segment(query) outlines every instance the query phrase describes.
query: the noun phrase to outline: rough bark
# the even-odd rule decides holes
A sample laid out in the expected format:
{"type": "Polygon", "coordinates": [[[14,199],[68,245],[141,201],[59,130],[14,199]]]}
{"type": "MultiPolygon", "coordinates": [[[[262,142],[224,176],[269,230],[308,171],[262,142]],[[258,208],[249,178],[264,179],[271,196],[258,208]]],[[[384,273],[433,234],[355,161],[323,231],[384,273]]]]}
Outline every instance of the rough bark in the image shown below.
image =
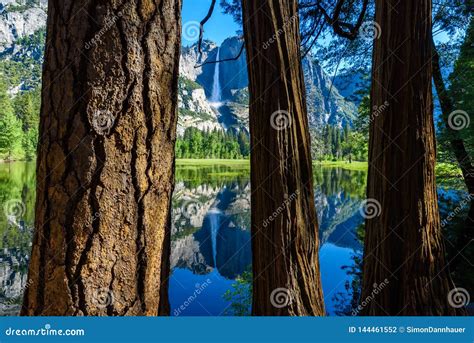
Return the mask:
{"type": "Polygon", "coordinates": [[[22,315],[149,315],[164,314],[168,310],[167,285],[170,231],[170,209],[174,171],[174,149],[177,114],[177,85],[181,30],[180,23],[181,0],[127,0],[123,1],[51,0],[49,4],[40,125],[40,138],[37,167],[37,191],[35,233],[29,271],[29,279],[22,310],[22,315]]]}
{"type": "Polygon", "coordinates": [[[299,47],[300,41],[296,0],[265,0],[261,1],[243,0],[243,17],[249,77],[250,103],[251,163],[252,207],[251,211],[253,262],[253,315],[324,315],[324,308],[318,258],[318,226],[314,200],[310,144],[304,86],[299,47]]]}
{"type": "Polygon", "coordinates": [[[438,208],[434,169],[436,157],[431,83],[432,77],[431,48],[431,0],[410,1],[376,0],[376,21],[381,26],[381,37],[374,42],[371,107],[380,106],[387,101],[389,105],[382,113],[373,112],[371,117],[369,151],[369,167],[367,197],[373,202],[378,201],[381,206],[376,216],[373,212],[366,221],[362,301],[372,298],[360,312],[365,315],[452,315],[462,311],[450,306],[447,297],[449,291],[453,288],[446,262],[438,208]],[[383,283],[385,287],[374,296],[373,290],[383,283]]]}
{"type": "Polygon", "coordinates": [[[433,78],[436,91],[438,95],[442,112],[442,117],[450,136],[450,144],[459,166],[462,172],[466,186],[470,194],[474,194],[474,169],[472,165],[470,157],[466,150],[463,140],[459,135],[458,131],[452,129],[448,123],[449,114],[456,110],[446,88],[442,75],[440,66],[439,55],[433,42],[432,52],[433,54],[433,78]]]}
{"type": "MultiPolygon", "coordinates": [[[[460,136],[459,132],[453,129],[449,124],[449,115],[456,110],[453,104],[453,100],[449,94],[442,76],[440,64],[440,58],[433,41],[432,43],[433,80],[440,104],[441,108],[443,121],[448,132],[451,149],[462,172],[464,181],[469,194],[474,195],[474,168],[472,164],[471,159],[467,151],[463,140],[460,136]]],[[[474,229],[474,203],[471,199],[470,208],[462,229],[455,244],[462,248],[472,237],[474,229]]],[[[455,265],[463,258],[461,254],[457,254],[450,264],[455,265]]]]}

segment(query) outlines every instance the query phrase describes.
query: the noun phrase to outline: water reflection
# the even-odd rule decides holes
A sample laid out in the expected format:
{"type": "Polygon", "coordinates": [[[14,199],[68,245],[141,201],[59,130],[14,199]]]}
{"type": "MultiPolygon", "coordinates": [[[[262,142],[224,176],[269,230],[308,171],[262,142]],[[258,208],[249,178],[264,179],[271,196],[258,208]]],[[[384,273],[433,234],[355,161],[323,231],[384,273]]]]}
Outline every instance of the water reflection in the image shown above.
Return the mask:
{"type": "Polygon", "coordinates": [[[0,315],[16,315],[19,311],[23,293],[27,285],[27,270],[31,245],[34,218],[35,180],[35,165],[30,163],[16,163],[12,164],[0,164],[0,283],[0,315]]]}
{"type": "MultiPolygon", "coordinates": [[[[173,208],[171,263],[172,273],[170,280],[169,294],[171,306],[171,315],[220,315],[247,314],[249,310],[249,272],[251,265],[250,199],[249,171],[247,167],[234,165],[205,167],[189,166],[178,166],[173,208]]],[[[320,238],[321,242],[320,261],[326,307],[329,314],[348,314],[357,297],[360,259],[362,248],[356,232],[363,222],[359,212],[359,206],[365,195],[366,171],[350,171],[334,168],[323,168],[315,171],[315,194],[320,226],[320,238]]],[[[31,163],[0,164],[0,315],[18,315],[23,292],[27,286],[27,269],[31,247],[35,192],[35,166],[31,163]],[[4,209],[19,201],[23,205],[13,217],[4,209]]],[[[456,191],[440,189],[439,193],[441,216],[445,217],[456,207],[462,194],[456,191]]],[[[461,214],[453,223],[463,220],[461,214]]]]}
{"type": "Polygon", "coordinates": [[[250,187],[249,182],[242,184],[227,181],[222,187],[215,187],[204,185],[194,188],[187,188],[183,182],[179,182],[176,187],[173,211],[171,268],[186,268],[196,274],[207,274],[216,269],[217,274],[228,279],[232,279],[241,274],[251,263],[250,228],[250,187]],[[189,210],[189,203],[193,203],[193,213],[183,213],[189,210]]]}
{"type": "MultiPolygon", "coordinates": [[[[225,180],[216,185],[217,173],[203,170],[199,177],[193,169],[194,176],[200,180],[199,184],[183,180],[177,184],[173,211],[174,217],[172,247],[170,297],[172,312],[178,315],[214,315],[231,314],[232,299],[222,300],[223,290],[233,289],[231,286],[238,276],[243,274],[251,265],[250,204],[250,184],[248,178],[239,173],[239,180],[225,180]],[[210,286],[194,300],[189,300],[195,289],[194,284],[200,284],[208,278],[211,282],[210,286]]],[[[352,171],[325,168],[315,172],[315,184],[319,185],[315,190],[320,226],[320,237],[321,243],[320,260],[326,304],[329,313],[333,314],[335,310],[333,302],[334,294],[343,291],[346,283],[351,277],[340,267],[352,264],[352,252],[361,250],[361,243],[356,239],[355,228],[363,222],[358,209],[365,193],[365,172],[352,171]]],[[[220,174],[229,175],[223,169],[220,174]]]]}

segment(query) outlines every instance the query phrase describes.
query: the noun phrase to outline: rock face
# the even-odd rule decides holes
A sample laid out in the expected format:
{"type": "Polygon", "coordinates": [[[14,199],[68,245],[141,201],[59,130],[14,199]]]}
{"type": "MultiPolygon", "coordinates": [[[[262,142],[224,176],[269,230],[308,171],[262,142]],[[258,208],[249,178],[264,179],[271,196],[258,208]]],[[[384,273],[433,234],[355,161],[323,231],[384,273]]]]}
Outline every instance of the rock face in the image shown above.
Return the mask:
{"type": "Polygon", "coordinates": [[[216,109],[212,107],[206,97],[204,89],[198,84],[190,80],[180,76],[179,83],[179,87],[178,100],[179,114],[177,131],[178,135],[183,135],[186,128],[189,127],[194,127],[203,130],[207,130],[211,131],[215,129],[220,129],[222,128],[218,121],[218,113],[216,109]]]}
{"type": "Polygon", "coordinates": [[[19,39],[32,35],[37,31],[45,28],[46,20],[46,12],[47,0],[35,1],[35,4],[28,6],[26,0],[0,0],[0,54],[14,50],[15,44],[19,39]]]}
{"type": "MultiPolygon", "coordinates": [[[[245,48],[238,59],[234,61],[228,61],[220,65],[220,83],[222,86],[222,94],[225,99],[229,99],[233,98],[235,92],[244,89],[248,86],[248,78],[246,61],[245,48]]],[[[232,37],[225,40],[220,47],[220,59],[228,59],[237,57],[244,43],[239,37],[232,37]]]]}
{"type": "MultiPolygon", "coordinates": [[[[214,186],[203,184],[196,186],[189,186],[182,182],[177,182],[173,205],[172,237],[171,248],[171,268],[189,269],[193,274],[201,275],[207,274],[216,269],[220,275],[232,279],[243,272],[251,263],[250,236],[250,182],[241,183],[226,182],[224,186],[214,186]]],[[[319,210],[320,236],[321,245],[328,243],[341,247],[353,249],[358,251],[362,248],[357,240],[355,230],[348,229],[359,226],[363,221],[359,211],[362,197],[351,195],[350,184],[342,184],[340,180],[347,178],[350,173],[339,169],[325,169],[322,173],[322,187],[315,189],[316,206],[319,210]]],[[[365,179],[366,173],[357,173],[357,182],[365,179]]]]}
{"type": "Polygon", "coordinates": [[[346,100],[339,92],[336,86],[331,79],[315,61],[310,56],[303,60],[303,67],[307,97],[307,102],[309,117],[309,123],[310,127],[317,128],[327,124],[335,125],[341,128],[347,124],[351,125],[355,117],[357,109],[354,103],[346,100]]]}
{"type": "MultiPolygon", "coordinates": [[[[248,79],[245,49],[242,50],[242,40],[238,37],[229,37],[219,47],[212,41],[203,41],[201,55],[196,44],[188,47],[183,47],[180,59],[179,102],[179,111],[178,134],[182,135],[187,127],[195,127],[202,130],[212,130],[217,129],[238,131],[243,130],[248,131],[248,79]],[[237,58],[218,65],[221,98],[218,105],[210,102],[216,74],[216,64],[207,62],[215,62],[219,51],[219,60],[237,58]]],[[[23,65],[25,70],[36,68],[36,74],[31,73],[34,80],[22,80],[21,84],[12,86],[11,93],[14,94],[16,90],[28,89],[38,84],[40,75],[44,43],[40,42],[45,39],[37,33],[45,31],[47,0],[30,1],[26,0],[0,0],[0,59],[12,59],[23,65]]],[[[303,61],[310,126],[317,129],[326,124],[342,127],[347,123],[351,125],[356,113],[356,105],[361,101],[356,94],[358,89],[366,87],[368,83],[359,75],[345,75],[336,77],[332,86],[332,80],[310,56],[303,61]]]]}
{"type": "Polygon", "coordinates": [[[369,70],[360,70],[354,74],[350,73],[344,73],[336,76],[334,80],[334,84],[339,91],[342,96],[358,105],[359,105],[364,95],[367,94],[370,86],[370,79],[371,75],[369,70]]]}
{"type": "Polygon", "coordinates": [[[0,253],[0,316],[7,315],[17,315],[19,312],[23,294],[27,286],[27,269],[29,257],[23,253],[15,249],[3,249],[0,253]]]}
{"type": "Polygon", "coordinates": [[[250,188],[249,184],[243,186],[230,183],[222,188],[203,185],[193,188],[186,188],[183,183],[178,183],[174,201],[171,252],[171,269],[178,268],[187,269],[196,274],[209,274],[214,268],[224,277],[232,279],[243,272],[251,263],[249,222],[250,196],[250,188]]]}
{"type": "MultiPolygon", "coordinates": [[[[222,102],[218,112],[219,121],[224,128],[244,129],[248,129],[248,77],[246,63],[245,48],[239,57],[243,42],[237,37],[232,37],[225,40],[220,47],[209,41],[204,42],[202,49],[203,53],[200,59],[196,45],[183,49],[180,68],[182,77],[195,81],[203,88],[208,99],[211,97],[216,72],[214,63],[209,63],[194,69],[194,66],[216,61],[217,53],[219,48],[219,60],[237,58],[236,60],[227,61],[219,64],[219,83],[221,88],[222,102]]],[[[357,109],[355,103],[348,100],[339,93],[336,85],[332,84],[332,80],[316,62],[310,56],[303,61],[310,127],[319,129],[322,125],[329,124],[342,127],[347,124],[352,125],[357,109]]]]}
{"type": "Polygon", "coordinates": [[[206,65],[202,67],[195,67],[201,64],[211,58],[211,57],[215,59],[214,55],[216,52],[217,45],[215,43],[205,40],[204,39],[202,46],[202,53],[200,56],[197,45],[193,45],[189,47],[183,47],[180,60],[180,75],[183,77],[193,81],[196,81],[199,76],[204,75],[208,75],[210,83],[212,81],[212,74],[214,69],[206,65]]]}

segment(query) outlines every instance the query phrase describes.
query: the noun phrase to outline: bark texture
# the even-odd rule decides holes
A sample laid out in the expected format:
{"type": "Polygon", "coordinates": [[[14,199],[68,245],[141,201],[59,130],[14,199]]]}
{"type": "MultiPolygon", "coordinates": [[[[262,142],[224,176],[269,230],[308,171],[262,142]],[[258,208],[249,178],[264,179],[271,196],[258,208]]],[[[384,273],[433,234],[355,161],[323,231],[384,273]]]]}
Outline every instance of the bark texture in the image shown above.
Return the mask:
{"type": "Polygon", "coordinates": [[[170,222],[170,205],[173,188],[175,135],[177,116],[177,85],[181,27],[180,20],[181,0],[124,0],[101,1],[81,0],[49,0],[47,38],[44,67],[37,174],[36,228],[29,271],[29,279],[22,310],[22,315],[154,315],[168,312],[167,277],[169,272],[170,222]]]}
{"type": "Polygon", "coordinates": [[[452,307],[448,302],[448,293],[454,286],[451,282],[446,262],[438,208],[434,169],[436,156],[431,83],[432,77],[431,48],[431,0],[412,1],[406,0],[376,0],[376,20],[381,28],[381,34],[374,44],[371,107],[380,106],[387,101],[389,105],[382,113],[373,112],[371,117],[369,151],[369,170],[367,196],[370,202],[382,205],[366,221],[362,301],[372,298],[360,313],[364,315],[452,315],[463,311],[452,307]],[[383,289],[374,295],[375,288],[383,289]]]}
{"type": "Polygon", "coordinates": [[[457,131],[451,128],[449,124],[449,114],[456,110],[446,88],[441,72],[439,57],[433,42],[433,77],[434,83],[439,99],[442,112],[442,117],[450,136],[450,143],[452,151],[455,156],[463,175],[464,181],[470,194],[474,194],[474,169],[471,162],[471,159],[465,147],[464,142],[457,131]]]}
{"type": "Polygon", "coordinates": [[[252,188],[251,203],[253,270],[253,315],[325,315],[318,258],[318,226],[314,200],[310,144],[304,86],[299,47],[300,43],[297,0],[265,0],[261,1],[243,0],[243,17],[250,85],[251,180],[252,188]]]}
{"type": "MultiPolygon", "coordinates": [[[[453,100],[449,94],[442,76],[440,64],[440,58],[433,41],[432,42],[433,79],[440,104],[442,113],[442,118],[449,136],[451,149],[462,172],[464,181],[469,194],[474,195],[474,168],[472,164],[471,157],[467,151],[463,140],[458,131],[454,130],[449,124],[449,115],[456,110],[453,100]]],[[[456,242],[454,242],[457,247],[462,248],[472,239],[474,230],[474,203],[471,199],[469,211],[461,231],[456,242]]],[[[463,255],[457,254],[450,263],[453,267],[458,265],[459,261],[463,259],[463,255]]]]}

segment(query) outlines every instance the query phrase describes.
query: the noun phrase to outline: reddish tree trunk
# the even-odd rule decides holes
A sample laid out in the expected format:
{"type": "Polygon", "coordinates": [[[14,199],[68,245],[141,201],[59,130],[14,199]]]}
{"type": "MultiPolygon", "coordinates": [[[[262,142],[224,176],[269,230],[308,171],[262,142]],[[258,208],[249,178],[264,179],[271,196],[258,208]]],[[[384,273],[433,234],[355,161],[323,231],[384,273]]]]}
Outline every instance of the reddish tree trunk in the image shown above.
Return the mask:
{"type": "Polygon", "coordinates": [[[244,27],[250,85],[250,107],[252,210],[253,288],[253,315],[324,315],[324,308],[318,260],[318,226],[314,200],[310,144],[304,86],[299,47],[300,43],[297,0],[243,0],[244,27]]]}
{"type": "Polygon", "coordinates": [[[453,287],[446,263],[438,209],[434,167],[436,158],[431,82],[432,78],[431,49],[431,0],[412,1],[404,0],[376,0],[376,21],[381,27],[381,37],[374,42],[371,107],[380,106],[386,101],[390,104],[382,114],[372,113],[370,129],[368,186],[367,193],[369,201],[381,203],[379,213],[366,221],[365,251],[364,256],[362,302],[373,297],[360,312],[366,315],[451,315],[461,311],[451,306],[448,301],[448,293],[453,287]],[[374,296],[374,286],[385,285],[378,294],[374,296]]]}

